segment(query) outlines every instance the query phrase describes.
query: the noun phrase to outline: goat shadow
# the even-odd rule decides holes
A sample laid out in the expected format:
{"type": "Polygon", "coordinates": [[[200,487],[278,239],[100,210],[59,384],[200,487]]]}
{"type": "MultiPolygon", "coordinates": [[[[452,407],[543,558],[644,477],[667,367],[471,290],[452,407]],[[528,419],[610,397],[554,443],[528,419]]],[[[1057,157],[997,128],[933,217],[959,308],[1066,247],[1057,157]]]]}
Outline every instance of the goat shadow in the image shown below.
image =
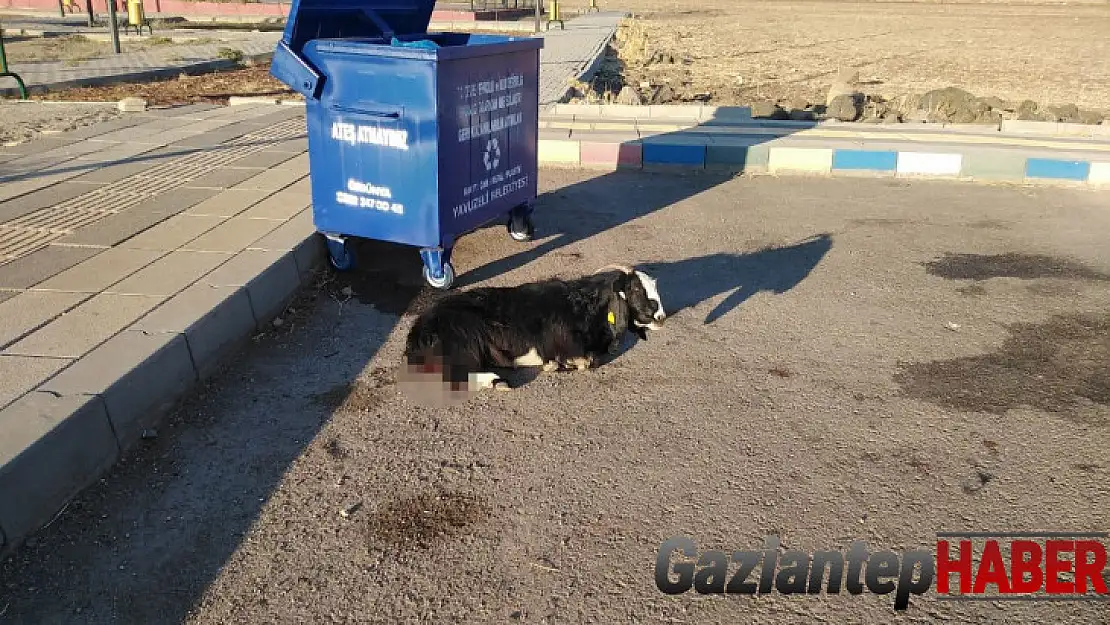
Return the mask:
{"type": "MultiPolygon", "coordinates": [[[[702,325],[710,325],[734,310],[756,294],[766,292],[778,295],[790,291],[807,278],[832,248],[833,240],[829,233],[821,233],[784,247],[767,247],[750,253],[733,253],[719,252],[676,261],[642,263],[636,267],[655,277],[664,307],[669,317],[725,293],[730,293],[705,316],[702,325]]],[[[575,375],[574,371],[542,374],[539,369],[525,368],[513,370],[497,370],[499,374],[515,388],[530,383],[542,375],[575,375]]],[[[602,357],[596,366],[602,367],[619,359],[642,340],[630,331],[625,336],[617,352],[602,357]]],[[[648,340],[658,340],[659,332],[666,332],[666,325],[662,331],[648,332],[648,340]]]]}

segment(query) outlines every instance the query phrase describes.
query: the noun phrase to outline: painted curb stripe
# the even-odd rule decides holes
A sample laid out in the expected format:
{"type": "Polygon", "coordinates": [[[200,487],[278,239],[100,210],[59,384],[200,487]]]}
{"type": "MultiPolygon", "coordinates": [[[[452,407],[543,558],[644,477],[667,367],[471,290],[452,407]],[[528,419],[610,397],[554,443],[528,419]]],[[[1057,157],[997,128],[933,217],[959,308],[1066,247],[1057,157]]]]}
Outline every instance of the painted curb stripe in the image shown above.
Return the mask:
{"type": "Polygon", "coordinates": [[[639,168],[645,165],[664,165],[700,168],[717,165],[748,170],[765,168],[770,171],[815,172],[819,173],[872,171],[911,175],[950,177],[963,176],[977,179],[1038,180],[1070,180],[1102,186],[1110,184],[1110,162],[1096,162],[1043,158],[1006,158],[1013,163],[997,163],[993,166],[982,159],[992,157],[987,154],[977,154],[819,148],[775,147],[764,144],[713,145],[646,141],[641,144],[634,140],[584,141],[553,139],[539,139],[539,164],[577,164],[594,166],[639,168]]]}
{"type": "Polygon", "coordinates": [[[1088,180],[1089,184],[1110,185],[1110,162],[1094,162],[1090,164],[1090,171],[1088,180]]]}
{"type": "Polygon", "coordinates": [[[627,167],[627,166],[638,167],[642,165],[642,146],[637,144],[610,142],[582,142],[580,148],[581,160],[582,164],[627,167]]]}
{"type": "Polygon", "coordinates": [[[578,163],[580,160],[580,143],[576,141],[545,139],[538,140],[538,157],[540,162],[565,163],[578,163]]]}
{"type": "Polygon", "coordinates": [[[877,151],[836,149],[833,155],[832,170],[862,170],[893,171],[897,170],[897,151],[877,151]]]}
{"type": "Polygon", "coordinates": [[[1026,163],[1026,177],[1031,178],[1057,179],[1064,180],[1086,181],[1088,177],[1090,168],[1089,162],[1083,161],[1070,161],[1042,158],[1029,158],[1026,163]]]}
{"type": "Polygon", "coordinates": [[[899,152],[897,158],[897,174],[954,176],[959,175],[962,165],[962,154],[952,153],[904,152],[899,152]]]}
{"type": "Polygon", "coordinates": [[[833,153],[832,148],[808,148],[772,147],[769,154],[768,169],[772,172],[785,170],[827,173],[832,169],[833,153]]]}
{"type": "Polygon", "coordinates": [[[686,165],[704,167],[706,150],[706,145],[694,145],[647,142],[643,144],[642,157],[643,164],[675,165],[686,165]]]}

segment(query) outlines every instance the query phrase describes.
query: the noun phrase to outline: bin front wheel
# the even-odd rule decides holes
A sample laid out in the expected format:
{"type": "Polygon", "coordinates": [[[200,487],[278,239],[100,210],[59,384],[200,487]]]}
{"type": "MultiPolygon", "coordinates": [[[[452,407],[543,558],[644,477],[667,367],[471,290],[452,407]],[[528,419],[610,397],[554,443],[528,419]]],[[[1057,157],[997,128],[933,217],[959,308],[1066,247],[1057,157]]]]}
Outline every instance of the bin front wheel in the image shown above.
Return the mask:
{"type": "Polygon", "coordinates": [[[434,288],[444,290],[450,289],[455,279],[455,273],[452,264],[448,262],[442,265],[442,276],[438,278],[433,276],[428,266],[423,267],[423,275],[428,284],[434,288]]]}
{"type": "Polygon", "coordinates": [[[521,242],[527,242],[533,239],[535,232],[535,227],[530,215],[522,215],[514,213],[510,215],[507,227],[511,238],[516,241],[521,242]]]}
{"type": "Polygon", "coordinates": [[[326,241],[330,265],[338,271],[345,272],[354,268],[356,262],[354,254],[350,246],[346,240],[338,240],[327,237],[326,241]]]}

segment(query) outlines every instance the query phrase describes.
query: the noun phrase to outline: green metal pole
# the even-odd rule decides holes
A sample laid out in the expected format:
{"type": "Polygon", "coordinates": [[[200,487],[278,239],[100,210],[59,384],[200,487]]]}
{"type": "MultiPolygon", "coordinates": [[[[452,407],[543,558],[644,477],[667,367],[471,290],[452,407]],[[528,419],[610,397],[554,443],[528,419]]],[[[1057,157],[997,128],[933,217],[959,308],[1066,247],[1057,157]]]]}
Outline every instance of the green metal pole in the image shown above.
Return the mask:
{"type": "Polygon", "coordinates": [[[26,87],[22,79],[18,74],[8,71],[8,66],[6,58],[6,53],[3,42],[2,25],[0,25],[0,77],[11,77],[17,81],[22,99],[27,101],[28,95],[26,87]]]}

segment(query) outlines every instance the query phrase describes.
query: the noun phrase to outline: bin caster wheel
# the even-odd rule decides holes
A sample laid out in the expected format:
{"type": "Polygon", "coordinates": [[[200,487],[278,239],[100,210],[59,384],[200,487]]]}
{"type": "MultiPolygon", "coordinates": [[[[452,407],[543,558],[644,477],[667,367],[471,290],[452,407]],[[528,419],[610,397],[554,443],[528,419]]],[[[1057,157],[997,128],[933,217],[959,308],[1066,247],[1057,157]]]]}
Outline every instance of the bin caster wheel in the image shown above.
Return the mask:
{"type": "Polygon", "coordinates": [[[516,241],[521,242],[527,242],[533,239],[535,232],[534,224],[532,220],[529,216],[521,217],[511,216],[508,223],[508,230],[511,238],[516,241]]]}
{"type": "Polygon", "coordinates": [[[332,239],[327,239],[327,245],[329,260],[332,267],[338,271],[343,272],[351,270],[355,265],[355,255],[346,241],[336,241],[332,239]]]}
{"type": "Polygon", "coordinates": [[[438,279],[432,276],[429,268],[425,266],[423,270],[424,277],[427,283],[434,288],[442,290],[448,290],[452,285],[455,278],[455,273],[451,263],[446,263],[442,265],[443,271],[443,275],[438,279]]]}

